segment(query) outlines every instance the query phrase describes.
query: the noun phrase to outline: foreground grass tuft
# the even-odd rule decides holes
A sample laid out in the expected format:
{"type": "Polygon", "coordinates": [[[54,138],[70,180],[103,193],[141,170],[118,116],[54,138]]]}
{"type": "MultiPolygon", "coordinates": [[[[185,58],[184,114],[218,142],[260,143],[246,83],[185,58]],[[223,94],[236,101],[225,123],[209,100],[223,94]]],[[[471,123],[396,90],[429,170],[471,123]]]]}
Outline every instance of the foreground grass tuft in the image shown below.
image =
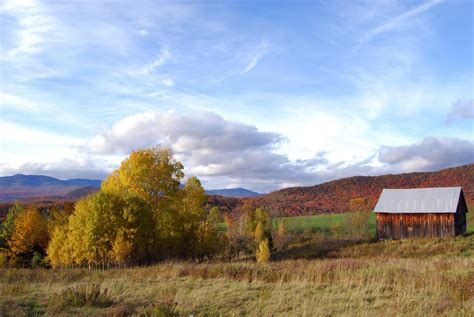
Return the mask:
{"type": "Polygon", "coordinates": [[[55,313],[61,312],[67,308],[93,307],[106,307],[111,305],[112,303],[107,289],[101,290],[100,284],[93,283],[89,284],[82,284],[66,288],[51,298],[48,307],[48,311],[55,313]]]}

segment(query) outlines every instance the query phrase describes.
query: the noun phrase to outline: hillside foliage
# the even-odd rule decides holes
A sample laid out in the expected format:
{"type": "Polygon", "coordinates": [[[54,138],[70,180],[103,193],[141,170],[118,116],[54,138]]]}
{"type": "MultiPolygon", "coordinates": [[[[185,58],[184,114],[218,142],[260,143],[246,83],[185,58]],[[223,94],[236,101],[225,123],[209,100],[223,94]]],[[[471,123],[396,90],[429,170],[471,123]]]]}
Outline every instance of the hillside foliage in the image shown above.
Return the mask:
{"type": "Polygon", "coordinates": [[[255,208],[263,206],[272,216],[285,216],[308,215],[328,213],[340,213],[348,211],[359,211],[372,210],[384,188],[401,188],[444,187],[462,187],[468,206],[474,205],[474,164],[470,164],[434,172],[423,172],[376,176],[359,176],[340,179],[313,186],[287,188],[256,197],[244,198],[213,197],[212,201],[214,205],[220,206],[224,212],[230,212],[241,213],[245,204],[255,208]]]}

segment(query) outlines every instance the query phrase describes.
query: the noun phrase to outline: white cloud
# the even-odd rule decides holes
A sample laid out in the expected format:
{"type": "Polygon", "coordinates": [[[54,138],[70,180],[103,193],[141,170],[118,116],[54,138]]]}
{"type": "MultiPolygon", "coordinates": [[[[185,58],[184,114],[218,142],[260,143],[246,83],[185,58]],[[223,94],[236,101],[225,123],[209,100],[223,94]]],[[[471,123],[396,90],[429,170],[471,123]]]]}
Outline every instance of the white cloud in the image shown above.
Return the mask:
{"type": "Polygon", "coordinates": [[[0,175],[12,175],[16,174],[37,175],[45,175],[63,179],[79,178],[98,179],[103,179],[114,170],[116,166],[112,166],[108,163],[95,157],[91,158],[86,156],[74,158],[62,158],[57,160],[41,162],[35,161],[28,161],[16,166],[9,165],[0,163],[0,175]]]}
{"type": "Polygon", "coordinates": [[[144,28],[143,30],[142,28],[139,33],[141,37],[144,37],[150,33],[146,30],[144,28]]]}
{"type": "Polygon", "coordinates": [[[166,49],[162,49],[159,54],[153,62],[143,67],[139,72],[140,73],[145,75],[152,74],[158,68],[167,62],[171,57],[171,53],[166,49]]]}
{"type": "Polygon", "coordinates": [[[268,48],[268,43],[266,42],[262,42],[258,48],[258,50],[251,58],[244,69],[241,72],[241,74],[244,74],[250,71],[254,68],[255,68],[258,63],[263,56],[267,54],[268,48]]]}
{"type": "Polygon", "coordinates": [[[474,163],[474,141],[451,138],[445,138],[427,137],[419,142],[413,144],[393,147],[394,146],[384,146],[379,149],[379,158],[380,162],[385,163],[392,169],[399,172],[428,171],[465,164],[474,163]]]}
{"type": "Polygon", "coordinates": [[[5,109],[7,108],[15,110],[28,111],[38,111],[39,109],[40,108],[38,104],[32,101],[25,98],[5,93],[1,92],[0,93],[0,109],[5,109]]]}
{"type": "Polygon", "coordinates": [[[169,78],[162,80],[163,85],[165,85],[167,87],[171,87],[175,85],[175,81],[174,83],[173,79],[169,78]]]}
{"type": "MultiPolygon", "coordinates": [[[[54,21],[47,13],[39,1],[10,1],[12,0],[3,2],[0,8],[0,13],[7,15],[16,19],[19,27],[18,31],[13,35],[9,36],[13,38],[11,41],[11,47],[5,47],[3,51],[3,58],[10,59],[14,59],[22,55],[27,55],[36,53],[40,51],[44,42],[48,40],[51,31],[54,27],[54,21]]],[[[8,34],[2,34],[5,38],[8,34]]]]}

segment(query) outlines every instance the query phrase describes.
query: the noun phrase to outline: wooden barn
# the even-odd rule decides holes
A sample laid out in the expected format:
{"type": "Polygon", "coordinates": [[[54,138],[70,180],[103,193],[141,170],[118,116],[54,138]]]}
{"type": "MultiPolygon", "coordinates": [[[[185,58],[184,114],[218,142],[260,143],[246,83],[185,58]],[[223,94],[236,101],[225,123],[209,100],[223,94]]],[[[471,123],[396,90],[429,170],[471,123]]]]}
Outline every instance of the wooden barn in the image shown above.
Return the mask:
{"type": "Polygon", "coordinates": [[[374,211],[376,214],[376,229],[377,239],[400,239],[416,237],[442,237],[459,235],[466,232],[466,214],[468,211],[463,192],[461,187],[446,187],[444,188],[393,189],[384,189],[375,207],[374,211]]]}

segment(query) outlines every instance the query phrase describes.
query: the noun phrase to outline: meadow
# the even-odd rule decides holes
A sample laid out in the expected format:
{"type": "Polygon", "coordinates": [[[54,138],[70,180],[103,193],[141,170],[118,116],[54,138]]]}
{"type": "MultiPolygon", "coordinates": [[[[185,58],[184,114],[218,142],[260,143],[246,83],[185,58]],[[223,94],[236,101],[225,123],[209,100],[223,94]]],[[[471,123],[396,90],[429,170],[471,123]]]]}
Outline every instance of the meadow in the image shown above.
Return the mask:
{"type": "Polygon", "coordinates": [[[474,312],[474,235],[440,239],[417,239],[397,241],[374,241],[373,237],[360,238],[325,235],[330,229],[344,224],[346,214],[283,218],[290,238],[287,248],[273,253],[270,263],[261,264],[248,257],[230,261],[223,258],[203,263],[188,261],[163,262],[152,266],[110,269],[106,270],[74,268],[64,269],[0,269],[0,316],[244,316],[366,316],[370,315],[447,316],[472,316],[474,312]]]}
{"type": "Polygon", "coordinates": [[[443,239],[421,239],[379,242],[313,236],[304,241],[314,252],[309,259],[301,258],[278,260],[278,253],[270,263],[260,264],[253,261],[217,261],[199,264],[194,262],[166,262],[147,267],[119,268],[104,270],[70,269],[51,270],[43,269],[0,269],[0,316],[180,316],[184,315],[205,316],[239,316],[243,315],[264,316],[324,316],[347,315],[356,316],[379,315],[417,315],[473,316],[474,310],[474,235],[443,239]]]}

